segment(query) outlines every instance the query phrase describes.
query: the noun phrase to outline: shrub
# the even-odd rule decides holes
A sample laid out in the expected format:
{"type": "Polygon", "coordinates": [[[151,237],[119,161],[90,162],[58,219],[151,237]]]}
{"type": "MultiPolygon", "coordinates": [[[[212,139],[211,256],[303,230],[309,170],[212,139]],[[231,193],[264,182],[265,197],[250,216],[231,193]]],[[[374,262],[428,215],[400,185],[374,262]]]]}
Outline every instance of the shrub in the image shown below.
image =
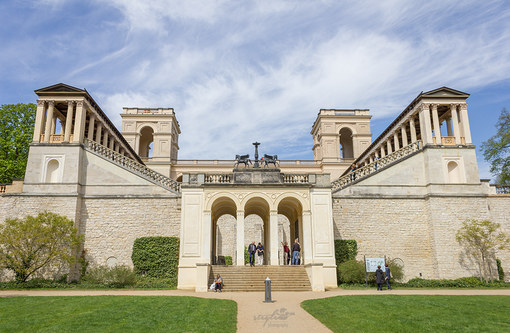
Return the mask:
{"type": "Polygon", "coordinates": [[[95,284],[100,284],[115,288],[120,288],[128,286],[133,286],[136,281],[136,276],[132,269],[126,266],[119,265],[121,266],[108,267],[106,266],[99,266],[92,269],[88,271],[85,275],[83,281],[95,284]]]}
{"type": "Polygon", "coordinates": [[[496,259],[496,260],[498,275],[500,281],[504,281],[504,271],[502,267],[502,264],[500,259],[496,259]]]}
{"type": "Polygon", "coordinates": [[[166,278],[161,278],[142,277],[138,276],[137,278],[136,285],[137,288],[143,288],[164,289],[174,289],[176,288],[176,284],[174,279],[166,278]]]}
{"type": "Polygon", "coordinates": [[[249,254],[248,249],[245,245],[244,249],[244,253],[245,265],[249,263],[249,254]]]}
{"type": "Polygon", "coordinates": [[[225,265],[233,265],[233,260],[231,256],[225,256],[225,265]]]}
{"type": "Polygon", "coordinates": [[[142,275],[153,278],[164,278],[173,279],[177,284],[177,271],[179,256],[179,238],[175,237],[143,237],[135,240],[133,245],[132,260],[137,275],[142,275]]]}
{"type": "Polygon", "coordinates": [[[404,277],[403,266],[402,266],[395,261],[393,260],[388,259],[387,262],[388,266],[390,269],[392,280],[397,281],[402,281],[403,277],[404,277]]]}
{"type": "Polygon", "coordinates": [[[350,260],[344,262],[337,266],[338,275],[339,279],[342,283],[361,283],[365,282],[365,266],[363,262],[354,260],[350,260]]]}
{"type": "Polygon", "coordinates": [[[355,259],[357,254],[357,244],[356,240],[334,240],[335,248],[335,253],[336,261],[337,265],[347,261],[355,259]]]}

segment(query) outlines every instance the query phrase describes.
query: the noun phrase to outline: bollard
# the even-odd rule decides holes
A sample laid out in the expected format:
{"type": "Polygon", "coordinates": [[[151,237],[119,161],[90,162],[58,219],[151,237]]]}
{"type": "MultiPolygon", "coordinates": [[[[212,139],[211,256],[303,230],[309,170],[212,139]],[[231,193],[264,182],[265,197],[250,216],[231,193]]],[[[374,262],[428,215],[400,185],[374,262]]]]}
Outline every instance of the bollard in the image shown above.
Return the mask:
{"type": "Polygon", "coordinates": [[[265,281],[265,299],[264,303],[271,303],[273,302],[271,298],[271,281],[269,277],[267,277],[265,281]]]}

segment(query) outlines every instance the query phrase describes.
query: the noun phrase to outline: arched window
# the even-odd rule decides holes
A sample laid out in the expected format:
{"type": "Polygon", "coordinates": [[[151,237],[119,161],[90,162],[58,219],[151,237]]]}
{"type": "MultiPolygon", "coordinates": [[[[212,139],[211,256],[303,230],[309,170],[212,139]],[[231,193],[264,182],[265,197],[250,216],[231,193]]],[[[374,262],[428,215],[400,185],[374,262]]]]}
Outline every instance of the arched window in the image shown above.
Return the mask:
{"type": "Polygon", "coordinates": [[[53,183],[58,182],[59,174],[59,164],[58,160],[54,159],[52,159],[48,162],[46,170],[46,176],[45,178],[46,182],[53,183]]]}
{"type": "Polygon", "coordinates": [[[139,153],[140,157],[145,158],[149,158],[153,157],[153,149],[154,133],[153,129],[149,126],[148,126],[141,129],[140,134],[139,153]]]}
{"type": "Polygon", "coordinates": [[[457,163],[453,161],[449,161],[447,165],[448,171],[448,182],[451,183],[460,183],[460,178],[459,167],[457,163]]]}
{"type": "Polygon", "coordinates": [[[340,157],[343,159],[350,159],[354,158],[353,148],[352,131],[348,128],[342,128],[339,133],[340,135],[340,149],[340,157]]]}

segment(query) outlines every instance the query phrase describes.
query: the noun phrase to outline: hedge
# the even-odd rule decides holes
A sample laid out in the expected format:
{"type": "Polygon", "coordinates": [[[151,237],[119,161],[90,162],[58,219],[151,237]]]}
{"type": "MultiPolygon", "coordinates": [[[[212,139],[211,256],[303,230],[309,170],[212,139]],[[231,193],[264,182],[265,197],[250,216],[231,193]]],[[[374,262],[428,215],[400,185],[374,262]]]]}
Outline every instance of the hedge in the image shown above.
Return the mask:
{"type": "Polygon", "coordinates": [[[175,237],[142,237],[135,240],[131,257],[135,270],[136,274],[154,278],[163,278],[170,279],[177,283],[177,271],[179,256],[179,238],[175,237]]]}
{"type": "Polygon", "coordinates": [[[344,262],[351,260],[355,260],[357,253],[357,244],[356,240],[334,240],[335,247],[335,251],[336,263],[338,265],[344,262]]]}

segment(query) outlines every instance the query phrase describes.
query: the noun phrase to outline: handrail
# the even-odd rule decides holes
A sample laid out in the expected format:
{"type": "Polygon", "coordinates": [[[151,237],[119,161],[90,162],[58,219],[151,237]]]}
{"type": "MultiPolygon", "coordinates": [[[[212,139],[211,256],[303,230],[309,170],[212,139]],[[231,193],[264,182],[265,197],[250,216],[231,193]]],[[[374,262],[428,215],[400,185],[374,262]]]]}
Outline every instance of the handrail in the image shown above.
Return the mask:
{"type": "Polygon", "coordinates": [[[420,139],[419,141],[414,142],[386,156],[376,160],[373,162],[359,168],[343,176],[332,182],[332,191],[334,192],[344,188],[359,180],[364,178],[389,165],[413,153],[423,149],[420,139]]]}
{"type": "Polygon", "coordinates": [[[140,163],[109,148],[89,139],[85,138],[84,143],[85,148],[90,151],[104,157],[113,163],[136,174],[149,181],[166,189],[176,193],[180,193],[180,184],[176,181],[157,172],[140,163]]]}

